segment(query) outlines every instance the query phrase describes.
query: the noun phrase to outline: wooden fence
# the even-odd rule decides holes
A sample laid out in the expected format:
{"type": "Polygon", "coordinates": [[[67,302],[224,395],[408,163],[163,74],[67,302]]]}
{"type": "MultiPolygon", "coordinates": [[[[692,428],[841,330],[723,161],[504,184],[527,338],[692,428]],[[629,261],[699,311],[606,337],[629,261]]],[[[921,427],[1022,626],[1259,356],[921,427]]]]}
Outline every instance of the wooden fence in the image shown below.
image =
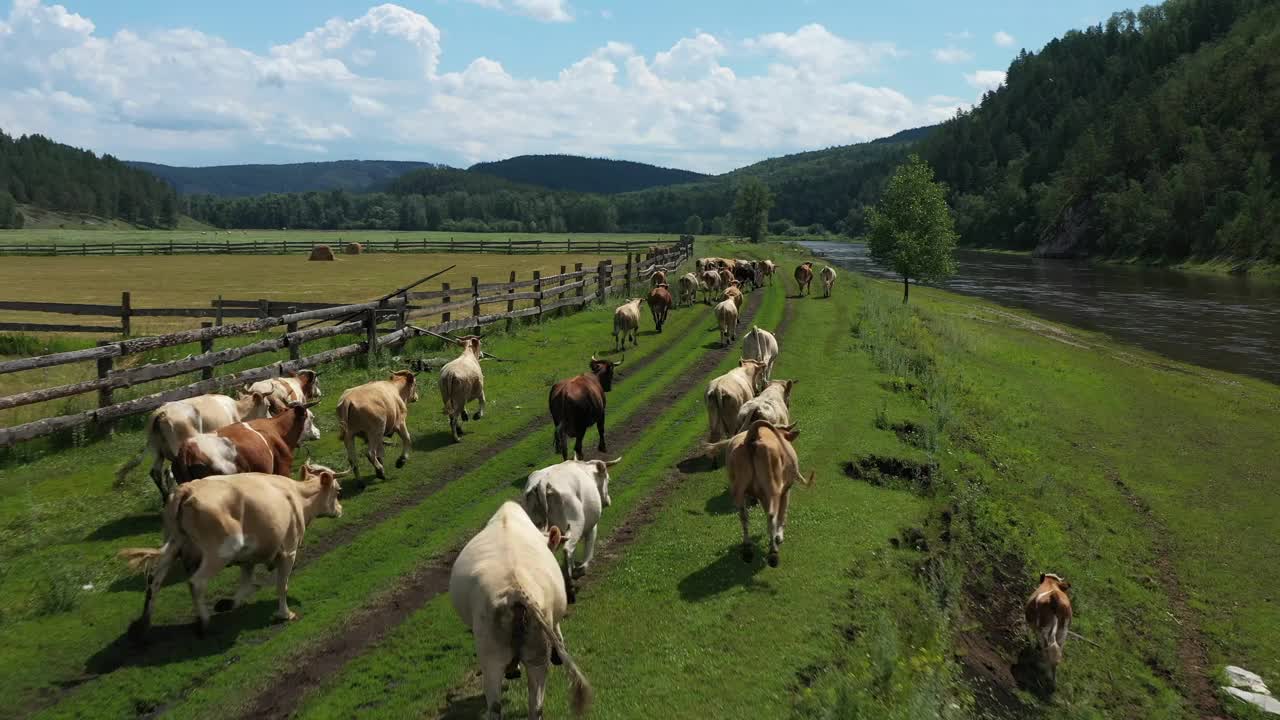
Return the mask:
{"type": "Polygon", "coordinates": [[[482,284],[474,276],[469,286],[454,288],[444,283],[439,290],[400,293],[385,300],[310,309],[220,326],[207,321],[201,328],[164,335],[98,343],[97,347],[0,362],[0,375],[75,363],[96,362],[96,378],[0,397],[0,410],[97,392],[97,408],[0,429],[0,447],[91,424],[104,431],[118,418],[151,411],[163,403],[235,387],[345,358],[375,355],[381,348],[400,346],[417,332],[407,324],[423,325],[422,318],[437,319],[429,328],[438,334],[475,329],[504,320],[509,328],[519,318],[541,319],[545,314],[581,307],[619,292],[630,295],[634,286],[658,269],[673,270],[692,255],[692,243],[680,242],[669,252],[641,260],[631,255],[623,266],[604,260],[593,268],[576,267],[545,278],[536,271],[521,281],[513,269],[508,282],[482,284]],[[117,358],[199,342],[200,353],[172,361],[126,368],[115,368],[117,358]],[[116,390],[200,371],[200,381],[119,402],[112,396],[116,390]],[[216,377],[216,367],[257,355],[288,349],[290,359],[216,377]],[[360,341],[304,356],[304,343],[337,336],[356,336],[360,341]],[[217,351],[213,344],[220,338],[263,335],[283,327],[283,333],[217,351]],[[505,304],[505,311],[486,311],[486,307],[505,304]],[[531,301],[531,307],[515,308],[520,301],[531,301]],[[300,322],[314,325],[300,329],[300,322]]]}
{"type": "Polygon", "coordinates": [[[14,243],[0,244],[0,256],[106,256],[204,254],[306,254],[316,245],[327,244],[339,255],[348,242],[359,242],[366,253],[497,253],[501,254],[644,253],[650,246],[661,245],[664,241],[610,240],[587,238],[553,238],[525,240],[487,240],[462,238],[437,239],[398,237],[382,240],[345,239],[336,235],[318,242],[314,240],[244,240],[190,239],[149,242],[14,243]]]}

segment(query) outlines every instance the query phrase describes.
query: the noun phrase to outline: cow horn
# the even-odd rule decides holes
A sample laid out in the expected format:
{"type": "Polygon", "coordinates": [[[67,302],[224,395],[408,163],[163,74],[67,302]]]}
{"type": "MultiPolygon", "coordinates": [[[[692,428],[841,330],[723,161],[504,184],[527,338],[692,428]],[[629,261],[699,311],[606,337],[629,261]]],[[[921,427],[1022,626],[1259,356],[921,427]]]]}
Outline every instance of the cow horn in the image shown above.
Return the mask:
{"type": "Polygon", "coordinates": [[[614,460],[608,461],[604,461],[605,466],[612,466],[622,461],[622,457],[620,456],[614,460]]]}
{"type": "Polygon", "coordinates": [[[624,363],[625,359],[625,355],[623,355],[617,362],[613,363],[614,367],[616,367],[620,366],[624,363]]]}
{"type": "Polygon", "coordinates": [[[599,361],[596,355],[594,353],[591,357],[591,358],[590,362],[594,363],[599,361]]]}
{"type": "Polygon", "coordinates": [[[321,401],[317,400],[309,403],[304,404],[303,408],[309,409],[316,406],[320,404],[321,401]]]}

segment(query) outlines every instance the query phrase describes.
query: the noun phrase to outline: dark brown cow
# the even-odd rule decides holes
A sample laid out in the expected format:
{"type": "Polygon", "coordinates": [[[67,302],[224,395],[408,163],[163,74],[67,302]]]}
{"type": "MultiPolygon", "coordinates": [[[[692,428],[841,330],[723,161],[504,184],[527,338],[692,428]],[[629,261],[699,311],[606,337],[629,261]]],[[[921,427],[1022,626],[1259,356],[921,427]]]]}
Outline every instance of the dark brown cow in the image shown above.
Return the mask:
{"type": "Polygon", "coordinates": [[[669,311],[673,303],[673,298],[666,283],[662,283],[652,289],[647,298],[647,302],[650,308],[657,332],[661,333],[669,311]]]}
{"type": "Polygon", "coordinates": [[[652,288],[661,285],[666,285],[667,281],[666,272],[659,270],[654,272],[650,279],[652,288]]]}
{"type": "Polygon", "coordinates": [[[733,271],[734,277],[741,287],[749,291],[758,286],[756,269],[754,264],[750,264],[739,262],[735,267],[733,271]]]}
{"type": "Polygon", "coordinates": [[[808,291],[814,275],[812,262],[805,262],[798,266],[794,272],[794,276],[799,288],[799,295],[804,296],[808,291]]]}
{"type": "Polygon", "coordinates": [[[291,476],[294,453],[304,439],[319,439],[319,432],[315,427],[310,409],[314,404],[293,403],[273,417],[232,424],[212,433],[202,433],[186,440],[180,447],[173,465],[175,481],[182,483],[210,476],[253,472],[291,476]]]}
{"type": "Polygon", "coordinates": [[[606,393],[611,391],[614,369],[622,365],[623,361],[614,362],[598,359],[593,356],[590,362],[590,372],[556,383],[550,391],[549,405],[554,427],[554,446],[564,460],[569,460],[568,439],[573,436],[576,440],[574,450],[576,460],[583,458],[583,439],[588,428],[595,423],[599,437],[598,451],[607,452],[605,435],[606,393]]]}

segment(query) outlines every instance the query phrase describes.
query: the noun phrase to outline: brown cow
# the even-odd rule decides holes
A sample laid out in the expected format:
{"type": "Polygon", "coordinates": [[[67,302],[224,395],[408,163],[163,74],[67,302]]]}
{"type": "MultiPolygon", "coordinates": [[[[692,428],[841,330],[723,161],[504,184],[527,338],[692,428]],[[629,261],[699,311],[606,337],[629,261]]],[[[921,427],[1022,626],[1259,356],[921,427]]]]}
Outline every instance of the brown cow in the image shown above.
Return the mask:
{"type": "Polygon", "coordinates": [[[725,290],[722,297],[725,299],[731,299],[737,308],[740,312],[744,299],[743,294],[736,280],[731,282],[725,290]]]}
{"type": "Polygon", "coordinates": [[[798,430],[776,427],[765,420],[756,420],[748,430],[707,448],[716,453],[728,448],[727,466],[732,496],[739,513],[743,536],[742,557],[745,562],[750,562],[753,556],[753,546],[749,535],[748,504],[750,500],[758,501],[767,516],[769,545],[768,564],[775,568],[779,563],[779,547],[783,542],[790,492],[795,483],[811,486],[814,480],[814,471],[805,479],[799,470],[797,454],[791,442],[798,436],[798,430]]]}
{"type": "Polygon", "coordinates": [[[590,372],[558,382],[552,387],[549,397],[549,405],[554,427],[553,443],[556,451],[561,453],[563,460],[569,460],[568,438],[575,437],[574,459],[583,459],[583,439],[587,430],[592,424],[596,425],[599,437],[598,450],[603,453],[607,451],[605,435],[606,393],[611,391],[615,368],[623,364],[622,359],[615,363],[592,356],[590,363],[590,372]]]}
{"type": "Polygon", "coordinates": [[[237,423],[219,429],[213,433],[203,433],[187,439],[180,447],[173,465],[174,476],[177,483],[184,483],[208,476],[252,472],[291,476],[294,453],[304,439],[319,440],[320,434],[314,423],[314,417],[309,408],[319,403],[307,404],[293,403],[273,417],[237,423]]]}
{"type": "Polygon", "coordinates": [[[666,272],[659,270],[653,273],[650,279],[651,281],[651,287],[657,287],[660,285],[666,285],[667,283],[666,272]]]}
{"type": "Polygon", "coordinates": [[[244,388],[245,393],[259,392],[266,396],[275,398],[286,406],[294,402],[306,402],[320,399],[322,394],[318,384],[316,371],[308,369],[303,369],[282,378],[273,378],[257,382],[244,388]]]}
{"type": "Polygon", "coordinates": [[[713,270],[709,270],[702,273],[699,279],[704,295],[704,301],[710,304],[711,297],[720,289],[721,283],[721,277],[718,271],[713,270]]]}
{"type": "Polygon", "coordinates": [[[1025,609],[1026,621],[1035,634],[1043,662],[1048,666],[1051,680],[1056,681],[1056,670],[1063,658],[1063,649],[1073,615],[1071,603],[1066,591],[1070,589],[1070,583],[1056,574],[1041,573],[1040,584],[1027,602],[1025,609]]]}
{"type": "Polygon", "coordinates": [[[653,288],[647,297],[647,301],[658,333],[662,333],[663,326],[673,302],[667,283],[663,283],[653,288]]]}
{"type": "Polygon", "coordinates": [[[798,266],[794,272],[794,276],[799,288],[798,294],[801,296],[805,295],[808,290],[813,278],[813,262],[805,262],[798,266]]]}
{"type": "Polygon", "coordinates": [[[219,611],[230,610],[246,602],[258,588],[253,581],[254,565],[263,564],[275,570],[278,599],[277,619],[287,621],[297,618],[287,605],[288,582],[305,530],[316,517],[341,517],[338,476],[329,468],[305,464],[302,469],[300,482],[285,476],[251,473],[201,479],[179,487],[170,497],[163,512],[164,542],[160,548],[129,548],[118,553],[133,569],[148,572],[147,586],[142,614],[128,629],[135,639],[141,639],[149,627],[154,596],[162,587],[172,563],[179,556],[195,570],[188,579],[197,617],[196,631],[201,634],[207,629],[210,614],[204,598],[208,582],[228,565],[241,565],[241,581],[233,599],[219,601],[214,608],[219,611]]]}
{"type": "Polygon", "coordinates": [[[720,287],[727,288],[731,283],[735,282],[735,277],[733,271],[730,269],[724,268],[719,271],[720,277],[720,287]]]}
{"type": "Polygon", "coordinates": [[[358,477],[358,467],[355,446],[355,437],[363,437],[367,448],[366,455],[374,467],[378,479],[386,479],[382,460],[384,451],[383,438],[395,433],[401,438],[402,445],[401,454],[396,463],[397,468],[403,467],[408,458],[411,439],[407,426],[408,404],[418,401],[416,377],[413,372],[402,370],[392,373],[388,380],[371,382],[349,389],[342,394],[336,410],[339,422],[339,437],[344,442],[351,471],[358,477]]]}

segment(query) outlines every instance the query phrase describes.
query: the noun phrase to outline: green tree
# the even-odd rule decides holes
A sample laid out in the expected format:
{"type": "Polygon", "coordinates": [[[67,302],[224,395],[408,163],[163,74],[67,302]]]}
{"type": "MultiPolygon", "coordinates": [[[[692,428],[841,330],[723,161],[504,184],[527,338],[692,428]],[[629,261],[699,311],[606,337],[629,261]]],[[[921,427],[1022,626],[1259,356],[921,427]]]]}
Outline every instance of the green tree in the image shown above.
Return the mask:
{"type": "Polygon", "coordinates": [[[936,280],[953,274],[955,270],[954,250],[957,237],[950,209],[946,201],[946,188],[940,183],[934,182],[932,168],[913,153],[893,174],[878,205],[868,211],[868,245],[872,258],[900,275],[904,284],[903,303],[908,301],[910,279],[936,280]]]}
{"type": "Polygon", "coordinates": [[[753,243],[759,243],[763,238],[768,228],[768,215],[774,200],[772,194],[766,185],[759,178],[750,177],[739,186],[736,195],[732,216],[734,229],[739,236],[749,237],[753,243]]]}
{"type": "Polygon", "coordinates": [[[685,223],[685,233],[691,235],[702,235],[703,223],[702,218],[698,215],[694,214],[689,216],[685,223]]]}

